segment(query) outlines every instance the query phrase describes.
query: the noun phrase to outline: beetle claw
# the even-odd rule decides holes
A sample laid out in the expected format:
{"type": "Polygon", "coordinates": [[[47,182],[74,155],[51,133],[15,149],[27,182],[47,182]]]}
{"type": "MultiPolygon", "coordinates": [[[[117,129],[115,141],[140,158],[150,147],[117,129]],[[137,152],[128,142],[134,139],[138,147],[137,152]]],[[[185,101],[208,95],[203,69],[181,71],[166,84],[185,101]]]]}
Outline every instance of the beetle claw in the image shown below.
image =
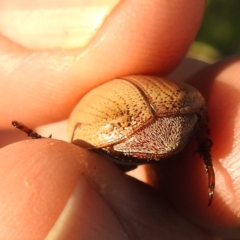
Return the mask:
{"type": "Polygon", "coordinates": [[[209,181],[208,185],[209,197],[209,201],[208,206],[210,206],[211,205],[214,193],[215,185],[215,176],[213,166],[207,166],[206,169],[208,176],[209,181]]]}

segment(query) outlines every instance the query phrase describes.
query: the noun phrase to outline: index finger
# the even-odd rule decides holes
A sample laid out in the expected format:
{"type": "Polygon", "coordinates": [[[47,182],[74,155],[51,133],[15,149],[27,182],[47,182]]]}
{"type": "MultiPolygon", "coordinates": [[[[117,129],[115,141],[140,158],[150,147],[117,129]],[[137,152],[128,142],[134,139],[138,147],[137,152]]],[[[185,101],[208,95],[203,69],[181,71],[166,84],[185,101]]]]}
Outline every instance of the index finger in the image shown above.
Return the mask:
{"type": "MultiPolygon", "coordinates": [[[[194,38],[200,24],[203,13],[205,1],[194,1],[186,0],[170,1],[160,0],[149,3],[145,1],[128,0],[117,4],[89,43],[82,48],[77,48],[70,50],[58,48],[41,50],[37,49],[29,49],[20,46],[15,38],[16,44],[2,35],[0,39],[0,57],[1,61],[0,78],[1,99],[0,106],[0,111],[4,116],[0,121],[1,127],[7,128],[11,119],[18,119],[32,126],[57,121],[67,117],[78,100],[90,89],[114,77],[132,74],[152,74],[156,73],[163,75],[171,71],[182,58],[194,38]]],[[[0,11],[5,11],[4,4],[0,11]]],[[[37,8],[29,11],[40,11],[37,8]]],[[[35,7],[32,2],[31,7],[35,7]]],[[[19,11],[22,9],[13,9],[19,11]]]]}

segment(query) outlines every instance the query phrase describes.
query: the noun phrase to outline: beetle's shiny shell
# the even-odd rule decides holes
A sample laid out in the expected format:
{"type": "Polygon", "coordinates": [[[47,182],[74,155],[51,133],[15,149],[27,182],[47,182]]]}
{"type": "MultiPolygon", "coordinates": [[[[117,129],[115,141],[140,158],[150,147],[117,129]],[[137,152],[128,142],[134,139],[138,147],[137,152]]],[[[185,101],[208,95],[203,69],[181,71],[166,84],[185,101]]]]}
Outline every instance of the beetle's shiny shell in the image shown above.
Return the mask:
{"type": "MultiPolygon", "coordinates": [[[[205,102],[201,94],[191,86],[181,83],[177,83],[161,78],[150,76],[128,76],[116,79],[103,84],[86,94],[77,105],[70,116],[68,130],[69,137],[72,141],[80,139],[98,148],[105,148],[126,141],[150,125],[156,123],[155,119],[159,119],[158,124],[153,130],[160,129],[160,133],[153,133],[157,136],[162,134],[165,130],[165,126],[161,129],[161,122],[167,121],[177,128],[170,138],[175,136],[179,131],[183,131],[182,135],[188,135],[183,137],[188,141],[193,130],[198,120],[196,115],[205,107],[205,102]],[[175,123],[184,126],[180,129],[175,123]]],[[[176,140],[182,142],[181,136],[176,140]]],[[[172,151],[170,148],[164,151],[172,151]]],[[[176,141],[175,139],[170,139],[170,141],[176,141]]],[[[147,129],[146,134],[151,130],[147,129]]]]}

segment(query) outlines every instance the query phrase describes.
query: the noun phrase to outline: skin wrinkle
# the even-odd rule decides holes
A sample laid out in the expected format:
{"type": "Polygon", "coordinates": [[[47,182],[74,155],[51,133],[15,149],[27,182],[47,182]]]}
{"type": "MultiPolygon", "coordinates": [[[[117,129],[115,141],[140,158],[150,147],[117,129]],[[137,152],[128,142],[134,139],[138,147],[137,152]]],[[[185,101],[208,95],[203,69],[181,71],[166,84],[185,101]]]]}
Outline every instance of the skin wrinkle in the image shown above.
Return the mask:
{"type": "Polygon", "coordinates": [[[84,164],[86,171],[81,173],[83,174],[82,175],[88,182],[100,195],[110,210],[114,215],[120,224],[121,228],[123,229],[125,233],[126,239],[132,239],[131,235],[127,226],[125,223],[125,221],[121,216],[121,215],[114,205],[104,196],[107,194],[108,194],[108,190],[105,188],[109,188],[106,183],[105,185],[106,179],[104,179],[104,176],[99,176],[99,175],[96,170],[96,167],[92,168],[86,163],[88,162],[83,161],[82,164],[84,164]],[[92,180],[93,178],[94,180],[94,181],[92,180]],[[88,174],[85,173],[87,172],[88,174]]]}
{"type": "MultiPolygon", "coordinates": [[[[91,169],[88,175],[84,174],[83,174],[86,179],[90,181],[89,182],[93,184],[94,188],[98,189],[98,191],[102,197],[109,207],[109,208],[114,214],[118,220],[121,225],[121,226],[125,231],[128,240],[129,239],[141,239],[142,236],[138,236],[140,238],[137,238],[138,231],[137,232],[137,227],[138,226],[134,227],[135,224],[131,224],[135,222],[133,218],[131,217],[135,216],[135,211],[133,212],[132,209],[133,205],[129,206],[126,204],[128,203],[124,203],[121,205],[125,208],[118,209],[118,202],[113,202],[105,195],[108,195],[108,191],[110,190],[108,184],[104,184],[107,180],[102,176],[98,177],[95,170],[92,173],[91,169]],[[89,177],[89,176],[94,177],[95,181],[93,183],[92,181],[89,177]],[[129,215],[132,211],[133,213],[130,217],[129,215]],[[123,217],[125,213],[127,216],[123,217]],[[126,206],[127,206],[129,207],[127,209],[126,206]],[[132,226],[133,228],[129,227],[132,226]],[[97,185],[95,184],[98,183],[97,185]]],[[[112,193],[113,197],[115,195],[113,191],[112,193]]],[[[139,208],[141,208],[140,205],[139,208]]],[[[138,222],[141,223],[141,221],[138,222]]]]}

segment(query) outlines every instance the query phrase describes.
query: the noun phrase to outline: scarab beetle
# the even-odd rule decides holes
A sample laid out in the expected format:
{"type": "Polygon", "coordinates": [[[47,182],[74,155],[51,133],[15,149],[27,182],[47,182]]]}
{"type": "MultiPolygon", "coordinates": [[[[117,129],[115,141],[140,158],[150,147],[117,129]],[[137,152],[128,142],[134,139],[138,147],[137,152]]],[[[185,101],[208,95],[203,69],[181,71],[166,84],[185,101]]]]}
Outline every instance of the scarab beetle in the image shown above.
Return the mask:
{"type": "Polygon", "coordinates": [[[72,112],[69,119],[68,130],[69,139],[75,144],[104,155],[109,156],[114,160],[114,162],[124,170],[129,170],[134,168],[140,164],[155,163],[160,160],[178,153],[187,145],[189,141],[195,137],[198,143],[198,147],[197,151],[204,160],[205,165],[208,176],[209,202],[211,206],[215,185],[215,179],[211,155],[212,142],[209,137],[208,122],[205,100],[197,90],[187,84],[181,83],[176,83],[166,79],[152,76],[139,76],[132,76],[122,77],[105,83],[92,90],[83,97],[72,112]]]}

